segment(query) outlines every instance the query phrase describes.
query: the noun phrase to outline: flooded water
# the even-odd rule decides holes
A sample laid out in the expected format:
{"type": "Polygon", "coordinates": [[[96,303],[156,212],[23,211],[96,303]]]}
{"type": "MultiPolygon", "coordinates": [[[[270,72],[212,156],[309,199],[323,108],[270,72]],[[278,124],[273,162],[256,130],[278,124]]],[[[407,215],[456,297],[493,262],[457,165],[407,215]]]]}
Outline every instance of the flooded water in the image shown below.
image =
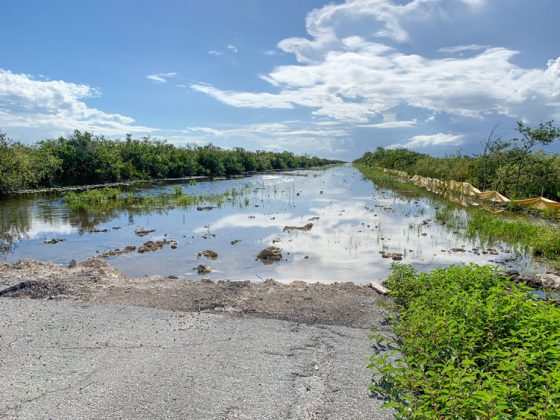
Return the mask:
{"type": "MultiPolygon", "coordinates": [[[[351,281],[361,283],[383,279],[389,274],[392,258],[384,258],[380,252],[402,254],[402,261],[424,271],[437,267],[460,263],[499,264],[526,272],[543,271],[544,267],[511,247],[503,244],[482,244],[475,240],[469,240],[435,222],[436,203],[429,197],[408,199],[392,191],[378,188],[350,165],[319,171],[302,171],[271,175],[258,175],[242,179],[180,184],[186,194],[217,194],[234,188],[246,191],[242,197],[208,211],[199,211],[196,207],[163,209],[132,208],[87,210],[70,209],[60,196],[26,197],[0,202],[1,232],[10,232],[13,241],[0,252],[0,257],[12,263],[22,257],[67,264],[71,259],[83,260],[117,248],[142,245],[146,241],[168,239],[176,242],[176,247],[166,246],[154,252],[134,252],[107,258],[110,263],[129,276],[155,275],[172,276],[188,279],[204,278],[242,280],[261,280],[270,278],[281,281],[303,280],[310,282],[351,281]],[[282,261],[265,264],[255,258],[260,250],[272,245],[282,248],[282,261]],[[303,226],[309,223],[314,224],[310,231],[284,231],[285,225],[303,226]],[[194,268],[200,264],[210,265],[216,270],[200,276],[194,268]],[[209,248],[219,254],[214,261],[197,254],[209,248]],[[140,228],[155,231],[143,237],[137,236],[134,231],[140,228]],[[52,239],[64,239],[54,245],[43,242],[52,239]]],[[[175,185],[153,185],[133,193],[146,195],[172,191],[175,185]]]]}

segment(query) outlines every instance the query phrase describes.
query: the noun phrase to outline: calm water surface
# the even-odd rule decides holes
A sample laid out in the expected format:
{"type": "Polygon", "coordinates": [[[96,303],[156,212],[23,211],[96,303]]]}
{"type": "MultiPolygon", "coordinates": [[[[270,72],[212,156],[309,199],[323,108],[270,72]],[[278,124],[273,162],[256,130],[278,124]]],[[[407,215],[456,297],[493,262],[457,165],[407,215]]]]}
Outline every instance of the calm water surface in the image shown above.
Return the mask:
{"type": "MultiPolygon", "coordinates": [[[[156,275],[193,279],[200,277],[193,268],[200,264],[210,264],[216,271],[203,276],[211,279],[258,280],[271,278],[282,281],[301,280],[312,282],[352,281],[358,283],[385,278],[390,271],[391,259],[382,258],[380,251],[403,253],[403,261],[425,272],[435,267],[459,263],[500,264],[527,272],[545,270],[539,263],[503,244],[482,244],[475,240],[471,241],[435,222],[436,203],[431,198],[407,199],[390,190],[379,189],[349,165],[320,171],[302,171],[273,175],[259,175],[242,179],[180,184],[186,194],[214,194],[232,189],[245,189],[245,195],[210,211],[197,211],[196,207],[161,210],[135,208],[89,211],[69,209],[60,196],[27,197],[0,202],[0,232],[10,232],[14,242],[0,253],[0,257],[12,263],[23,257],[66,264],[72,259],[83,260],[113,249],[133,245],[138,246],[149,240],[171,239],[177,241],[177,249],[166,248],[142,254],[135,252],[106,259],[114,266],[129,276],[156,275]],[[284,261],[265,264],[255,259],[258,252],[274,242],[283,251],[284,261]],[[198,257],[198,252],[211,248],[220,255],[215,261],[198,257]],[[282,231],[285,225],[302,226],[313,222],[311,231],[282,231]],[[140,227],[156,231],[147,236],[139,238],[134,231],[140,227]],[[500,255],[482,254],[482,250],[491,245],[500,255]],[[44,244],[45,239],[65,239],[57,244],[44,244]],[[87,232],[92,228],[109,231],[95,233],[87,232]],[[463,247],[465,252],[451,251],[463,247]]],[[[160,185],[134,190],[134,194],[156,194],[173,191],[174,185],[160,185]]]]}

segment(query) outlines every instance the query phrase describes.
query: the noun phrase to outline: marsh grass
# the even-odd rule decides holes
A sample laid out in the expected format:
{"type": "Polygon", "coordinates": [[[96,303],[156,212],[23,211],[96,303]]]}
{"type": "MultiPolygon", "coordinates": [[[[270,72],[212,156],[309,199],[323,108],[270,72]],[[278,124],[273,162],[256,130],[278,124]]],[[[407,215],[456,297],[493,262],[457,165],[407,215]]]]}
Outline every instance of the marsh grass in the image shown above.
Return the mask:
{"type": "Polygon", "coordinates": [[[437,204],[436,219],[441,223],[471,239],[477,238],[484,242],[493,243],[500,241],[507,243],[513,246],[520,246],[526,250],[530,250],[534,255],[544,257],[552,261],[555,265],[560,266],[560,229],[552,224],[531,220],[525,216],[517,219],[509,218],[501,214],[494,214],[478,208],[472,207],[466,208],[458,207],[433,194],[415,185],[390,174],[386,173],[379,169],[361,164],[353,164],[356,168],[360,170],[366,179],[372,180],[378,187],[391,189],[408,198],[431,197],[437,204]]]}
{"type": "Polygon", "coordinates": [[[388,174],[377,168],[361,164],[355,164],[352,165],[359,170],[366,179],[373,181],[376,186],[383,189],[391,189],[409,198],[413,198],[426,196],[426,190],[409,182],[407,182],[393,175],[388,174]]]}
{"type": "Polygon", "coordinates": [[[560,266],[560,229],[551,224],[525,219],[514,219],[498,214],[492,214],[480,209],[470,208],[459,211],[452,205],[439,206],[436,212],[436,220],[454,230],[459,230],[467,237],[472,239],[477,238],[484,242],[491,244],[500,241],[516,246],[520,246],[526,251],[530,250],[534,255],[545,257],[560,266]],[[464,215],[462,218],[460,213],[464,215]]]}
{"type": "Polygon", "coordinates": [[[130,207],[142,207],[148,209],[162,209],[178,207],[190,207],[203,204],[211,204],[219,207],[229,202],[240,207],[247,207],[251,203],[247,195],[251,186],[247,184],[241,188],[229,190],[215,194],[205,194],[193,195],[185,194],[182,187],[178,185],[174,186],[170,193],[160,193],[156,195],[135,195],[131,192],[125,193],[115,188],[110,188],[94,189],[81,192],[70,192],[65,195],[64,200],[67,205],[72,209],[84,209],[107,210],[124,209],[130,207]]]}

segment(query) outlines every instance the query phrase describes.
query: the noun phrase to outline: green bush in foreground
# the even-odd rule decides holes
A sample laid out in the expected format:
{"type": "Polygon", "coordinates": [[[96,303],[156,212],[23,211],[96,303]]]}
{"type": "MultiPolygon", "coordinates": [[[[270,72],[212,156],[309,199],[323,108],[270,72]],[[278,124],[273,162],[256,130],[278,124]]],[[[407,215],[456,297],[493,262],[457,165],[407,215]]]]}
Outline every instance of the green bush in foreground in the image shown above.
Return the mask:
{"type": "Polygon", "coordinates": [[[370,387],[374,393],[389,400],[388,404],[403,418],[560,418],[560,309],[549,302],[537,299],[526,286],[514,284],[494,268],[471,265],[437,269],[428,274],[418,273],[408,266],[395,264],[387,285],[394,302],[395,315],[392,320],[392,338],[384,338],[373,332],[380,350],[385,349],[386,341],[396,349],[389,353],[378,352],[372,357],[370,365],[377,379],[370,387]]]}

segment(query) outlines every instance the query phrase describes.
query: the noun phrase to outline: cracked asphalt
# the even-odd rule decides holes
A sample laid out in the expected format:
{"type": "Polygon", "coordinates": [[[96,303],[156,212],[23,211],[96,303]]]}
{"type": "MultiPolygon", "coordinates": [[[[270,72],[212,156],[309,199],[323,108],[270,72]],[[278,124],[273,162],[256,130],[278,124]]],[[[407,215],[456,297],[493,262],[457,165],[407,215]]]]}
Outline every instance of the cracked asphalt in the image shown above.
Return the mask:
{"type": "Polygon", "coordinates": [[[381,408],[381,402],[369,397],[367,390],[371,377],[366,365],[371,349],[368,340],[369,329],[335,325],[311,324],[261,317],[181,311],[123,304],[86,304],[70,300],[36,300],[1,297],[0,303],[0,418],[54,418],[58,419],[105,418],[260,419],[378,419],[393,418],[391,412],[381,408]]]}

